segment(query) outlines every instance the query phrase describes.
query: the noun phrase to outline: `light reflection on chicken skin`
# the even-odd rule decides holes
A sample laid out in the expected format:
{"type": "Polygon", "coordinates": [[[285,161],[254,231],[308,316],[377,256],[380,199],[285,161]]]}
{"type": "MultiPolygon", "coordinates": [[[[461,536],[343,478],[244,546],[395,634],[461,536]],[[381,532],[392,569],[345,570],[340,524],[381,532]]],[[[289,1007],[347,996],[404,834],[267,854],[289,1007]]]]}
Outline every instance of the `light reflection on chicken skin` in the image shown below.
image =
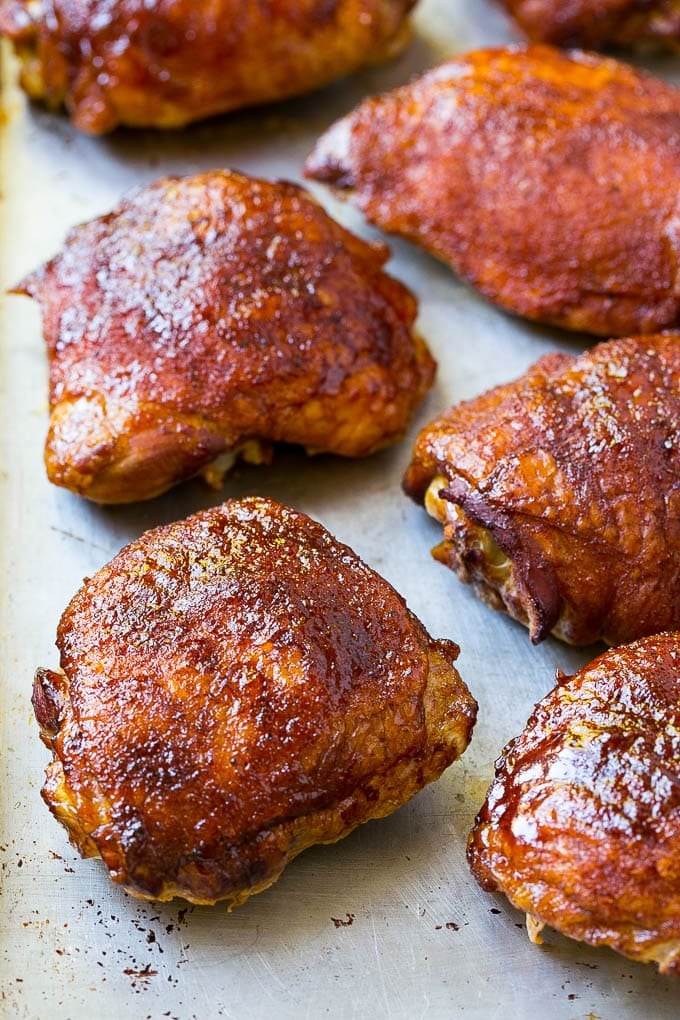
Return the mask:
{"type": "Polygon", "coordinates": [[[115,211],[72,230],[61,253],[16,288],[40,301],[50,365],[50,425],[45,452],[48,475],[53,482],[104,504],[148,499],[205,469],[216,483],[237,454],[256,462],[267,459],[270,443],[281,441],[351,457],[363,456],[401,438],[412,413],[434,377],[434,363],[422,341],[411,332],[417,305],[407,288],[381,271],[389,252],[382,244],[367,244],[335,223],[305,191],[292,183],[259,181],[235,173],[215,171],[187,178],[161,180],[129,197],[115,211]]]}
{"type": "Polygon", "coordinates": [[[527,912],[528,931],[536,942],[545,924],[570,937],[597,946],[605,945],[636,961],[657,963],[662,973],[677,974],[680,964],[680,633],[667,633],[607,652],[573,677],[558,675],[556,688],[539,703],[521,735],[510,743],[496,764],[496,776],[470,837],[467,854],[474,876],[486,890],[504,892],[516,908],[527,912]]]}
{"type": "Polygon", "coordinates": [[[56,108],[65,104],[78,128],[99,135],[120,125],[172,128],[212,115],[309,92],[368,63],[384,60],[398,53],[409,39],[407,16],[415,0],[270,0],[267,4],[250,0],[151,0],[0,0],[0,33],[12,39],[22,61],[21,83],[30,96],[56,108]]]}
{"type": "Polygon", "coordinates": [[[578,46],[595,49],[611,47],[652,48],[680,49],[680,0],[500,0],[526,33],[530,39],[562,46],[578,46]]]}
{"type": "Polygon", "coordinates": [[[444,540],[433,555],[472,585],[483,600],[529,626],[533,642],[552,634],[575,645],[587,645],[602,639],[614,645],[680,626],[680,334],[668,334],[603,342],[579,357],[555,353],[542,357],[523,377],[449,409],[420,433],[404,483],[405,491],[444,525],[444,540]]]}
{"type": "Polygon", "coordinates": [[[33,702],[45,742],[55,754],[42,795],[84,856],[101,855],[113,878],[137,896],[165,900],[177,895],[202,904],[226,898],[235,906],[276,880],[287,862],[311,844],[335,842],[365,820],[387,815],[440,775],[468,746],[477,707],[453,665],[459,650],[451,641],[433,641],[393,588],[318,524],[305,515],[263,498],[232,501],[141,536],[85,584],[64,613],[58,629],[61,671],[38,670],[33,702]]]}
{"type": "Polygon", "coordinates": [[[446,62],[405,87],[367,101],[323,135],[305,165],[307,175],[348,193],[373,224],[416,242],[448,264],[492,302],[531,320],[608,337],[654,332],[680,324],[680,90],[618,62],[591,54],[567,53],[545,46],[480,50],[446,62]]]}

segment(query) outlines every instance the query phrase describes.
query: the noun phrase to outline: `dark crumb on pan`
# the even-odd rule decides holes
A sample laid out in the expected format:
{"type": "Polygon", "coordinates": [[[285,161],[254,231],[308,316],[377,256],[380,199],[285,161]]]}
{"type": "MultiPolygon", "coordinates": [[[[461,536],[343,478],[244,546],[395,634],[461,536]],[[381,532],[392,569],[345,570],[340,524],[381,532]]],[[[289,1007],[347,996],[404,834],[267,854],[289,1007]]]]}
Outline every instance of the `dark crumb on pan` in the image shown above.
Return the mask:
{"type": "Polygon", "coordinates": [[[126,968],[123,972],[125,975],[137,978],[143,978],[156,976],[158,972],[152,969],[149,963],[145,967],[139,970],[135,970],[131,968],[126,968]]]}
{"type": "Polygon", "coordinates": [[[337,928],[344,927],[348,927],[352,925],[355,919],[355,915],[346,911],[346,920],[340,919],[341,918],[330,917],[336,929],[337,928]]]}

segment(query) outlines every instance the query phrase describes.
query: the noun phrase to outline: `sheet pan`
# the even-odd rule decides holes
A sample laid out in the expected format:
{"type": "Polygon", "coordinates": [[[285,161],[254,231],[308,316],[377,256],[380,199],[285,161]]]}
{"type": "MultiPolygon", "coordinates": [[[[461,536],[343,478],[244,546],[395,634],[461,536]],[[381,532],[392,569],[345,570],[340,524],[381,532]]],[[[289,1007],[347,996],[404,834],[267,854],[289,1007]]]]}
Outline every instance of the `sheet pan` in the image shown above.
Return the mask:
{"type": "MultiPolygon", "coordinates": [[[[150,503],[119,509],[101,509],[47,484],[41,460],[47,413],[45,362],[37,309],[24,298],[2,298],[0,369],[0,526],[2,561],[0,726],[2,734],[1,809],[0,1016],[108,1020],[141,1017],[209,1018],[438,1017],[618,1020],[678,1017],[680,986],[607,951],[595,951],[549,933],[542,949],[529,944],[520,914],[477,888],[464,861],[465,839],[491,777],[494,759],[552,683],[556,667],[572,672],[600,649],[575,652],[553,640],[533,649],[523,628],[486,608],[428,555],[440,529],[401,494],[399,484],[418,427],[447,405],[521,373],[541,354],[552,349],[583,350],[587,341],[516,321],[483,302],[440,265],[404,242],[392,241],[391,271],[414,289],[421,301],[419,325],[440,363],[437,383],[403,445],[367,460],[352,462],[285,451],[270,468],[239,467],[220,495],[194,482],[150,503]],[[80,583],[145,528],[183,516],[223,497],[267,493],[318,518],[394,584],[434,635],[449,637],[461,644],[460,670],[481,705],[474,740],[463,761],[388,820],[367,824],[339,845],[306,851],[273,888],[237,910],[140,903],[109,882],[100,863],[79,860],[38,795],[48,755],[40,743],[29,700],[34,667],[57,664],[53,642],[59,615],[80,583]]],[[[421,0],[413,45],[400,60],[291,103],[203,123],[180,133],[124,132],[100,140],[79,136],[61,116],[30,109],[14,84],[13,60],[3,53],[1,280],[3,289],[57,250],[69,226],[109,209],[129,189],[163,174],[226,166],[261,175],[299,179],[302,160],[322,130],[367,94],[395,86],[449,53],[514,38],[509,24],[494,4],[480,0],[421,0]]],[[[334,202],[319,188],[320,200],[342,222],[368,237],[376,236],[350,207],[334,202]]],[[[680,82],[677,64],[667,59],[649,66],[680,82]]]]}

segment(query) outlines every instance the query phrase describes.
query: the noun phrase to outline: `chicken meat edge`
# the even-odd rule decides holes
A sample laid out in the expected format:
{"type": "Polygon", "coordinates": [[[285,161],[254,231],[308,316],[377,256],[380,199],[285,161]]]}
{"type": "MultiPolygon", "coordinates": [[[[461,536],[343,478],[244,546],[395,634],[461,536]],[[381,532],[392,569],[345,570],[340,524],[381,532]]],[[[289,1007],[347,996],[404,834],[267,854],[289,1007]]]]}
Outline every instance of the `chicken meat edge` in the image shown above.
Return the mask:
{"type": "MultiPolygon", "coordinates": [[[[425,510],[444,527],[445,539],[431,551],[434,558],[451,569],[462,582],[470,585],[481,601],[494,610],[504,612],[529,629],[533,641],[542,624],[533,601],[517,580],[514,562],[498,545],[490,529],[474,522],[461,506],[442,497],[441,493],[449,484],[445,476],[437,475],[428,486],[424,498],[425,510]]],[[[571,621],[574,613],[563,598],[559,618],[549,633],[568,644],[573,644],[571,621]]]]}

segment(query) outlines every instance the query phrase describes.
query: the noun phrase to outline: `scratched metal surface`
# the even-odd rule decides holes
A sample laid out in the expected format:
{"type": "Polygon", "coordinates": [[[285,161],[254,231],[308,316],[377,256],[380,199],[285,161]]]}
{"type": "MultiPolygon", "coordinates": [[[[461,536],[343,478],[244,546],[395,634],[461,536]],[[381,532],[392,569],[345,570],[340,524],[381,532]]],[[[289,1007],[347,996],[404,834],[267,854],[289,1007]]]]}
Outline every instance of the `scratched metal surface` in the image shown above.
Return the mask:
{"type": "MultiPolygon", "coordinates": [[[[439,529],[399,493],[399,482],[417,428],[444,406],[516,375],[551,347],[579,350],[583,343],[508,318],[463,287],[446,269],[407,245],[396,242],[391,270],[413,287],[421,299],[420,327],[440,361],[438,381],[405,443],[375,458],[353,463],[286,453],[269,469],[241,469],[227,481],[223,496],[266,493],[316,516],[397,586],[434,635],[451,637],[462,645],[460,669],[480,703],[480,717],[472,745],[461,763],[388,820],[368,824],[334,847],[311,849],[295,862],[275,887],[236,910],[139,903],[111,884],[99,863],[79,860],[39,798],[46,756],[28,703],[34,667],[55,664],[54,632],[61,611],[82,580],[146,527],[181,517],[219,498],[197,482],[151,503],[117,510],[99,509],[47,484],[40,453],[46,424],[45,367],[37,310],[25,299],[3,298],[0,433],[0,505],[3,565],[1,706],[2,758],[0,842],[3,894],[0,922],[1,978],[0,1016],[33,1018],[228,1017],[438,1017],[667,1018],[678,1016],[678,986],[607,951],[597,952],[550,934],[543,949],[528,943],[520,914],[476,888],[464,861],[464,842],[503,743],[520,729],[535,701],[549,689],[556,666],[572,671],[590,657],[551,641],[533,650],[522,628],[487,609],[428,555],[439,529]]],[[[513,38],[500,12],[483,0],[424,0],[416,18],[417,35],[408,53],[395,63],[280,108],[218,120],[177,134],[124,133],[100,141],[78,136],[61,117],[29,110],[11,81],[11,66],[5,54],[5,126],[2,136],[2,282],[6,286],[56,250],[70,225],[109,209],[128,188],[160,175],[220,166],[295,178],[316,135],[365,95],[400,83],[448,53],[513,38]]],[[[352,210],[321,195],[324,202],[343,222],[371,236],[352,210]]],[[[671,78],[671,62],[656,66],[671,78]]]]}

